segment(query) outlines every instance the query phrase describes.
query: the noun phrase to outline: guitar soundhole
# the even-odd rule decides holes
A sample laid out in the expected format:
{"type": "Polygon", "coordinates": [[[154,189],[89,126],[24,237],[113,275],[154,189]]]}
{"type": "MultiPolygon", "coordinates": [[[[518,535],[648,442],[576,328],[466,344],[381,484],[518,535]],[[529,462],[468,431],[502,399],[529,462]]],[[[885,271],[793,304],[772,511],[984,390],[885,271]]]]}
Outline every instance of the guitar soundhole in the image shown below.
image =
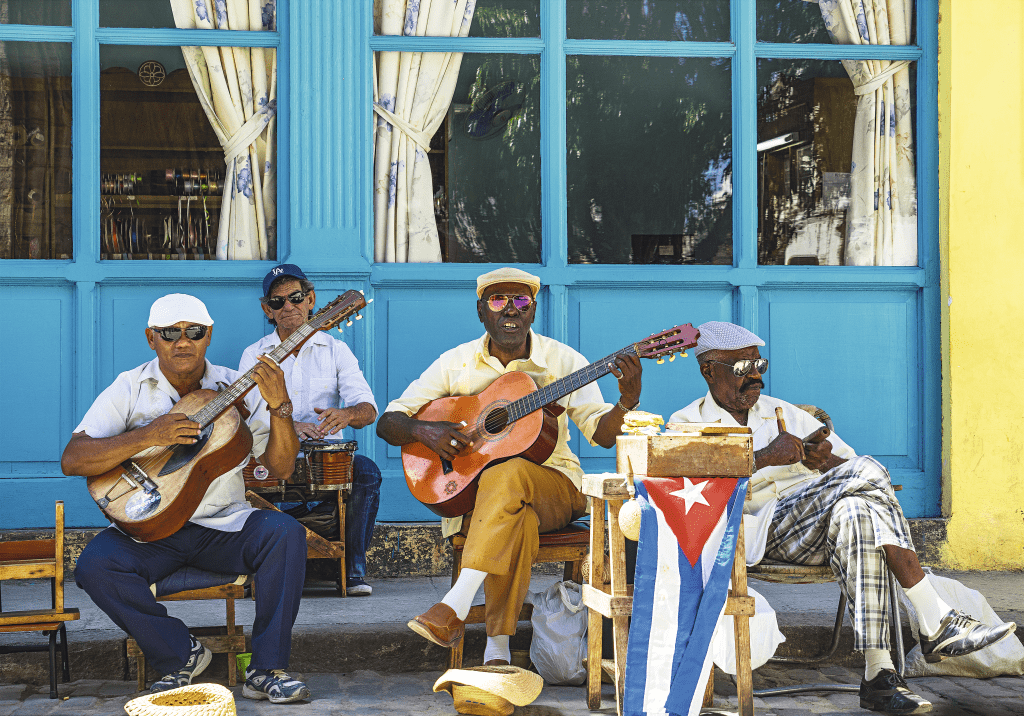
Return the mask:
{"type": "Polygon", "coordinates": [[[499,408],[490,412],[485,419],[484,424],[485,430],[490,434],[496,434],[501,432],[508,426],[508,411],[504,408],[499,408]]]}

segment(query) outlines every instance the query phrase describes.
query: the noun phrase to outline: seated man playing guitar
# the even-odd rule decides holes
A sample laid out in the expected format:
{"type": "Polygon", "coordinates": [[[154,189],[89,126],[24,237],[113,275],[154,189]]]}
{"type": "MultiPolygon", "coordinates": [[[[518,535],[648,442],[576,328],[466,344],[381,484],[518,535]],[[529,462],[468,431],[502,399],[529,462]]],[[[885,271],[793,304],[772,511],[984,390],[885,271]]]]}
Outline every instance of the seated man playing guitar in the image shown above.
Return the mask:
{"type": "MultiPolygon", "coordinates": [[[[568,448],[568,417],[592,443],[612,448],[626,412],[638,405],[641,391],[641,365],[636,355],[615,357],[609,370],[618,378],[621,397],[615,406],[605,402],[596,383],[587,384],[557,402],[566,411],[557,417],[557,441],[551,455],[540,465],[519,456],[485,468],[479,475],[475,500],[468,515],[445,520],[442,526],[445,537],[461,532],[466,538],[460,577],[442,601],[408,623],[411,629],[443,647],[452,647],[464,635],[464,622],[480,584],[485,585],[487,644],[483,661],[489,665],[510,663],[509,637],[514,634],[538,548],[539,534],[561,528],[586,513],[587,503],[580,490],[583,473],[578,459],[568,448]]],[[[536,315],[540,278],[515,268],[502,268],[480,276],[477,283],[477,314],[487,333],[481,338],[447,351],[407,388],[400,398],[390,403],[378,422],[377,434],[392,445],[405,446],[418,442],[449,463],[472,444],[468,429],[459,422],[418,420],[413,416],[431,401],[449,396],[475,395],[504,375],[515,372],[527,373],[541,388],[588,365],[586,359],[570,347],[533,332],[530,327],[536,315]]]]}
{"type": "MultiPolygon", "coordinates": [[[[284,672],[290,656],[291,630],[299,608],[306,563],[305,531],[293,518],[278,512],[251,509],[245,501],[242,468],[249,458],[247,433],[243,441],[244,459],[229,461],[213,481],[186,523],[168,536],[141,543],[113,525],[96,536],[85,548],[75,570],[76,582],[111,619],[137,641],[149,661],[163,676],[151,689],[154,693],[187,685],[210,663],[211,654],[192,636],[183,622],[168,615],[165,607],[157,602],[149,586],[188,564],[214,573],[253,574],[258,585],[252,639],[252,658],[243,690],[243,696],[280,703],[310,698],[307,687],[284,672]]],[[[202,301],[186,294],[170,294],[153,302],[145,335],[157,358],[120,375],[95,400],[65,448],[61,463],[65,475],[97,476],[132,460],[137,454],[155,446],[188,446],[202,441],[200,425],[183,412],[169,412],[178,401],[201,389],[220,391],[235,381],[236,371],[209,363],[204,356],[211,341],[213,321],[202,301]]],[[[275,476],[285,478],[291,473],[298,449],[283,372],[274,362],[263,356],[252,377],[260,392],[250,391],[245,402],[250,415],[237,434],[251,432],[252,450],[275,476]]],[[[115,492],[108,500],[98,500],[102,508],[120,499],[115,492]]]]}

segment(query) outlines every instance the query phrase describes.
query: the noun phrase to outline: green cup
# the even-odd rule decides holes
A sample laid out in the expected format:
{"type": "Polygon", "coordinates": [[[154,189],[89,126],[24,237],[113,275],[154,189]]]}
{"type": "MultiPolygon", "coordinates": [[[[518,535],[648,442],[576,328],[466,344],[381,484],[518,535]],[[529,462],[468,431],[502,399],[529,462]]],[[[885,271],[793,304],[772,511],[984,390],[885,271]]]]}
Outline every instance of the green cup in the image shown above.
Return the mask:
{"type": "Polygon", "coordinates": [[[245,672],[249,665],[251,660],[252,653],[250,652],[236,654],[236,659],[237,667],[240,673],[244,676],[245,672]]]}

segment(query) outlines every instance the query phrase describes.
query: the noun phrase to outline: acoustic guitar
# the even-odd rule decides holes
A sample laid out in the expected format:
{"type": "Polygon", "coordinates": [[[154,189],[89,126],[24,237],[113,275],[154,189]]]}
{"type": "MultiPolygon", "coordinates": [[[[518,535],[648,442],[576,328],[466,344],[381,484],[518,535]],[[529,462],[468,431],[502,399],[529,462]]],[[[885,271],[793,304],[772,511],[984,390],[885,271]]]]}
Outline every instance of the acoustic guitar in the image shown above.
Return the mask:
{"type": "MultiPolygon", "coordinates": [[[[162,539],[176,532],[191,518],[212,482],[240,464],[251,451],[253,437],[236,406],[254,386],[254,367],[221,392],[205,389],[193,391],[177,402],[170,412],[186,414],[202,428],[197,442],[190,445],[156,446],[146,449],[107,472],[87,477],[87,489],[106,517],[133,538],[146,542],[162,539]]],[[[331,329],[350,316],[367,306],[362,293],[353,290],[346,292],[324,307],[267,355],[279,364],[298,349],[317,331],[331,329]]]]}
{"type": "Polygon", "coordinates": [[[565,410],[555,401],[609,373],[609,366],[617,356],[635,355],[642,358],[657,358],[659,364],[695,345],[700,333],[689,323],[651,335],[540,389],[526,373],[513,372],[502,375],[477,395],[439,398],[423,406],[413,417],[419,420],[463,422],[467,425],[462,431],[472,441],[451,461],[445,460],[422,443],[416,442],[402,446],[402,461],[408,487],[413,495],[433,512],[443,517],[457,517],[473,509],[479,474],[489,466],[516,457],[522,457],[541,465],[553,453],[558,437],[557,417],[565,410]]]}

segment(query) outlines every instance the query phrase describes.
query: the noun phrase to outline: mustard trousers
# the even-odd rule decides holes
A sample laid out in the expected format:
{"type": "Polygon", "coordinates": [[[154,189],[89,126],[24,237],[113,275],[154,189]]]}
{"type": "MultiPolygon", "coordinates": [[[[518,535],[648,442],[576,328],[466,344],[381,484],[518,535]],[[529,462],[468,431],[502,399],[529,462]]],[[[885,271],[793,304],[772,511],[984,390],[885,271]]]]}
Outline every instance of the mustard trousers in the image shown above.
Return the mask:
{"type": "Polygon", "coordinates": [[[466,537],[462,566],[488,573],[484,581],[486,631],[489,636],[513,635],[531,578],[531,569],[538,552],[540,534],[559,529],[585,514],[587,506],[586,498],[567,476],[554,469],[541,466],[521,458],[516,458],[484,470],[481,474],[474,510],[463,518],[462,534],[466,537]]]}

